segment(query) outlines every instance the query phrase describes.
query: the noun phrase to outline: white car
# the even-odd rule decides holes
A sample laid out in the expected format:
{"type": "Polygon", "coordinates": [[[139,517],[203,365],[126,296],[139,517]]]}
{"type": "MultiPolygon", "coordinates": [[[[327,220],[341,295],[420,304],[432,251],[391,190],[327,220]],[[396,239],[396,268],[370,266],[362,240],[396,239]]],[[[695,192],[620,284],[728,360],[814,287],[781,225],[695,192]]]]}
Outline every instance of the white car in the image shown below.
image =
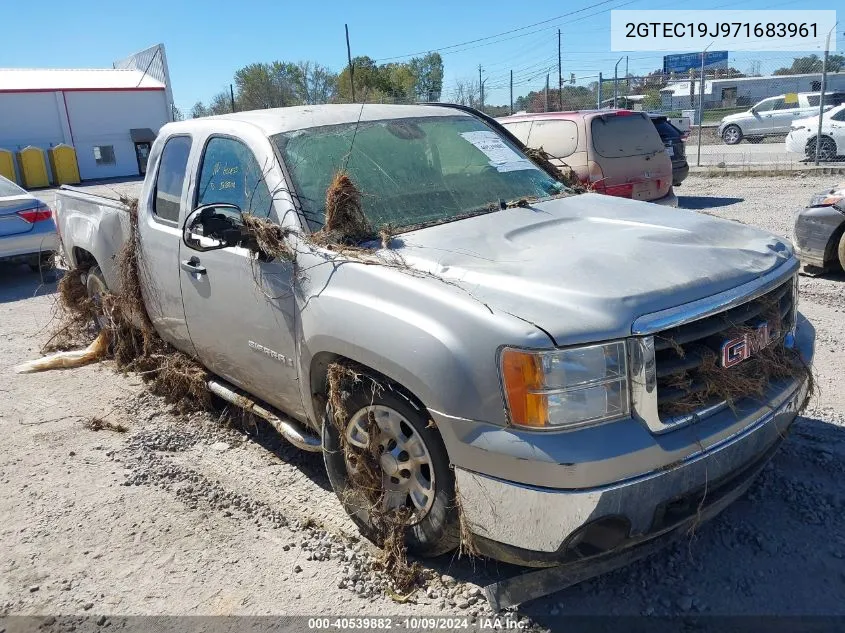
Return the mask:
{"type": "MultiPolygon", "coordinates": [[[[823,115],[821,140],[819,150],[819,159],[826,161],[834,160],[838,156],[845,154],[845,103],[828,111],[823,115]]],[[[805,154],[809,158],[814,159],[817,133],[818,133],[818,116],[814,116],[800,119],[792,123],[791,129],[785,140],[785,145],[788,152],[805,154]]]]}

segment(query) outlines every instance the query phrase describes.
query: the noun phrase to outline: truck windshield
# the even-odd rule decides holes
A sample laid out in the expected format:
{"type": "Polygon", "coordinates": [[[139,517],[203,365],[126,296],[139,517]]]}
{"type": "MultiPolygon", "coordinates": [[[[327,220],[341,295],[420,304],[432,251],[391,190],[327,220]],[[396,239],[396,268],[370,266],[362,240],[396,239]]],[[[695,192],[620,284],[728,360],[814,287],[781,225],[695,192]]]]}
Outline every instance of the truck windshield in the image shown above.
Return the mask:
{"type": "Polygon", "coordinates": [[[326,189],[348,155],[347,172],[361,193],[363,211],[375,229],[387,224],[400,231],[449,221],[499,208],[501,202],[541,198],[559,194],[565,190],[563,185],[538,168],[507,140],[475,118],[468,116],[430,116],[343,124],[303,129],[273,136],[289,173],[311,230],[318,230],[324,222],[326,189]]]}

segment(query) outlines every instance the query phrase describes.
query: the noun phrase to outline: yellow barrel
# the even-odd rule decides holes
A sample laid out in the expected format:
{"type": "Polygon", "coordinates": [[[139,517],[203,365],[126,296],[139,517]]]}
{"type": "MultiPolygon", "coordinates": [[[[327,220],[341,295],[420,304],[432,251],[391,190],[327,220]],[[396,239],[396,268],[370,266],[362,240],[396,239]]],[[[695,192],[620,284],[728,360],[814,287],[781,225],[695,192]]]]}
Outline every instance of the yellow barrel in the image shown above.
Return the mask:
{"type": "Polygon", "coordinates": [[[19,169],[21,176],[21,183],[25,189],[31,189],[49,186],[49,181],[46,163],[43,150],[32,146],[29,146],[18,152],[17,156],[19,169]]]}
{"type": "Polygon", "coordinates": [[[15,173],[13,153],[8,150],[0,149],[0,175],[8,179],[13,182],[17,182],[15,173]]]}
{"type": "Polygon", "coordinates": [[[75,149],[69,145],[63,144],[59,144],[48,151],[54,184],[58,185],[67,184],[76,184],[80,183],[80,179],[77,159],[75,149]]]}

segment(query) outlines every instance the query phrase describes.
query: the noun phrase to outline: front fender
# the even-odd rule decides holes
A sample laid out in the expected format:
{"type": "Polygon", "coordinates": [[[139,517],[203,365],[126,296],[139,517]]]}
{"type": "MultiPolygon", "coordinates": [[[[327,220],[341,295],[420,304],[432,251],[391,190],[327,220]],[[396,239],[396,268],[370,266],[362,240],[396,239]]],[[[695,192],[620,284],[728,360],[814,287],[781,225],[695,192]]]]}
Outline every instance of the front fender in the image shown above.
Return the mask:
{"type": "Polygon", "coordinates": [[[505,344],[548,349],[554,342],[535,326],[513,316],[493,311],[453,286],[434,279],[422,278],[385,267],[359,264],[343,264],[333,268],[333,272],[320,282],[312,276],[308,286],[321,289],[305,297],[301,309],[299,357],[302,395],[312,421],[319,421],[323,412],[315,410],[311,387],[315,382],[313,372],[322,371],[320,359],[336,356],[347,358],[379,372],[408,390],[427,408],[453,416],[501,424],[506,422],[496,357],[499,347],[505,344]]]}

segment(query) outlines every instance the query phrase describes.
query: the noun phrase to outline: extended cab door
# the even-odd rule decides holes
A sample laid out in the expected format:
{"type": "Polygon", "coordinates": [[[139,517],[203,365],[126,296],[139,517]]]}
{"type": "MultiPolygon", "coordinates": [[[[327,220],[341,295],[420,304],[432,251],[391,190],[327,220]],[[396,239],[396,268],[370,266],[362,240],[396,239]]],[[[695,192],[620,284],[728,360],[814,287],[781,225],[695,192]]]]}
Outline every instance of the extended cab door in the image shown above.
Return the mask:
{"type": "MultiPolygon", "coordinates": [[[[277,260],[263,261],[244,247],[236,246],[202,252],[192,249],[182,240],[179,261],[184,309],[190,335],[200,361],[214,373],[295,417],[302,416],[302,404],[298,384],[295,335],[297,322],[293,289],[294,267],[291,262],[277,260]]],[[[207,140],[200,156],[189,210],[211,204],[235,204],[244,212],[276,220],[273,198],[265,178],[270,171],[279,176],[279,168],[266,137],[254,138],[252,147],[243,139],[232,136],[212,135],[207,140]],[[259,146],[261,162],[256,157],[255,146],[259,146]]]]}
{"type": "Polygon", "coordinates": [[[180,211],[188,195],[189,186],[188,167],[193,141],[191,135],[177,134],[156,141],[151,157],[153,173],[148,174],[139,204],[138,218],[143,267],[141,271],[143,276],[145,307],[156,330],[162,338],[177,348],[190,354],[194,353],[188,334],[181,296],[179,265],[179,246],[181,242],[180,211]]]}

